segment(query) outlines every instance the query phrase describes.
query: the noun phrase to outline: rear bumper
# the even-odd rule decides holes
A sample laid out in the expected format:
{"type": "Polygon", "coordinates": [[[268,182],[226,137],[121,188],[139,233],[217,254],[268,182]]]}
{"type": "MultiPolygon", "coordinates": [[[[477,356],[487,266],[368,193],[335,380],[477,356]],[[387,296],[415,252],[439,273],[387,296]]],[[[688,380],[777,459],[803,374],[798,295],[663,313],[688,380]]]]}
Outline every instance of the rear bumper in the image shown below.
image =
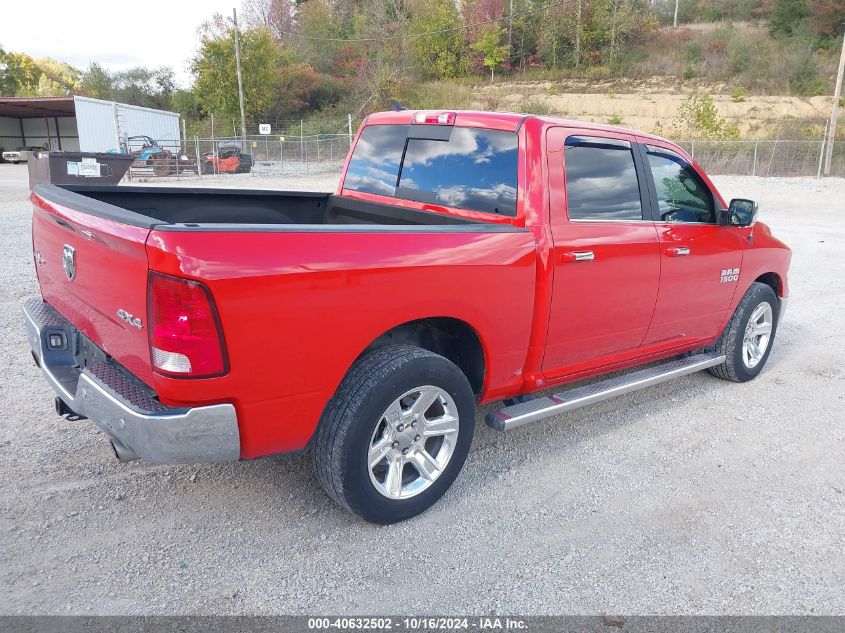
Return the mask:
{"type": "Polygon", "coordinates": [[[124,458],[136,457],[155,463],[196,463],[238,460],[240,455],[240,444],[237,417],[234,406],[228,403],[186,408],[170,407],[159,402],[151,390],[100,350],[94,349],[94,360],[83,369],[78,365],[74,353],[83,335],[48,304],[37,298],[26,301],[23,309],[27,334],[34,358],[57,396],[76,414],[90,419],[109,435],[124,458]],[[50,347],[50,334],[61,334],[66,344],[60,348],[50,347]]]}

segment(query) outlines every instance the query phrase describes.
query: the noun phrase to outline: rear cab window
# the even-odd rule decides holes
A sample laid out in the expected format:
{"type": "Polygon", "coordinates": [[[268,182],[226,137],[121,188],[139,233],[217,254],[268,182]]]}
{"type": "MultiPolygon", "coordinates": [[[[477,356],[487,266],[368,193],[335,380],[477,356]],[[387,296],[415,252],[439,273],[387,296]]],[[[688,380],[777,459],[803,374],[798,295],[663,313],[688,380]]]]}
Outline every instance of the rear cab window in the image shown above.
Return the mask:
{"type": "Polygon", "coordinates": [[[516,217],[518,160],[517,132],[455,126],[371,125],[363,129],[350,160],[343,186],[350,190],[510,217],[516,217]]]}

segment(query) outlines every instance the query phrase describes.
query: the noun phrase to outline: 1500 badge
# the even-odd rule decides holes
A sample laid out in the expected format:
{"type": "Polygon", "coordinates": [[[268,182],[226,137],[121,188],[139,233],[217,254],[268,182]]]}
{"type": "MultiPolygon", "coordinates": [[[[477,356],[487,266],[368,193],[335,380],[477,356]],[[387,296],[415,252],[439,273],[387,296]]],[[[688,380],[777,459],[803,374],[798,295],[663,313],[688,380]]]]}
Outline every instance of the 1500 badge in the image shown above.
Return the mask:
{"type": "Polygon", "coordinates": [[[722,283],[733,282],[737,282],[739,277],[740,269],[738,268],[734,268],[730,269],[724,269],[721,271],[720,282],[722,283]]]}

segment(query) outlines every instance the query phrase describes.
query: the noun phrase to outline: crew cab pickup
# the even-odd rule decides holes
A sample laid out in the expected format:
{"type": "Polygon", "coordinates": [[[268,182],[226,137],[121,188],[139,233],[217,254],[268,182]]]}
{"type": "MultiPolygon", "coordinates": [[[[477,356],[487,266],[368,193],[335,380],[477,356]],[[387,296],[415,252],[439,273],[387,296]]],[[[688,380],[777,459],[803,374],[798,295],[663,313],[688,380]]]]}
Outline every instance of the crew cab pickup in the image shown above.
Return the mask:
{"type": "Polygon", "coordinates": [[[251,459],[291,451],[312,450],[318,479],[332,499],[368,520],[388,524],[424,511],[449,489],[468,455],[479,403],[502,401],[486,418],[492,428],[505,430],[705,368],[722,379],[747,382],[764,367],[787,301],[790,252],[757,217],[757,204],[741,198],[727,205],[700,166],[677,145],[656,136],[609,126],[535,116],[474,112],[403,111],[370,115],[359,129],[335,194],[193,188],[96,187],[37,185],[32,193],[34,261],[42,296],[25,303],[25,321],[33,355],[56,394],[57,412],[91,419],[109,435],[118,458],[174,463],[251,459]]]}

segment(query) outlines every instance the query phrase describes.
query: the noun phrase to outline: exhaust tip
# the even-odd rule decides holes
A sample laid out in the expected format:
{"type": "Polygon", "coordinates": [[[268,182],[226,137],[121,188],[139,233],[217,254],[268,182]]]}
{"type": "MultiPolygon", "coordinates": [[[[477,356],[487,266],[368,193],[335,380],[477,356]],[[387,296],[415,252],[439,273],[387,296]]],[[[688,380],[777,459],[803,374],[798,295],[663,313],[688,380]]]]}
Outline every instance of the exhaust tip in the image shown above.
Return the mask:
{"type": "Polygon", "coordinates": [[[54,400],[54,406],[56,413],[60,416],[71,415],[75,415],[75,413],[61,398],[57,396],[54,400]]]}
{"type": "Polygon", "coordinates": [[[77,413],[72,409],[59,397],[55,397],[54,402],[54,407],[57,414],[61,417],[65,417],[71,421],[77,421],[87,419],[86,417],[77,413]]]}
{"type": "Polygon", "coordinates": [[[112,438],[111,445],[117,459],[122,462],[130,462],[139,459],[137,455],[130,449],[117,440],[112,438]]]}

